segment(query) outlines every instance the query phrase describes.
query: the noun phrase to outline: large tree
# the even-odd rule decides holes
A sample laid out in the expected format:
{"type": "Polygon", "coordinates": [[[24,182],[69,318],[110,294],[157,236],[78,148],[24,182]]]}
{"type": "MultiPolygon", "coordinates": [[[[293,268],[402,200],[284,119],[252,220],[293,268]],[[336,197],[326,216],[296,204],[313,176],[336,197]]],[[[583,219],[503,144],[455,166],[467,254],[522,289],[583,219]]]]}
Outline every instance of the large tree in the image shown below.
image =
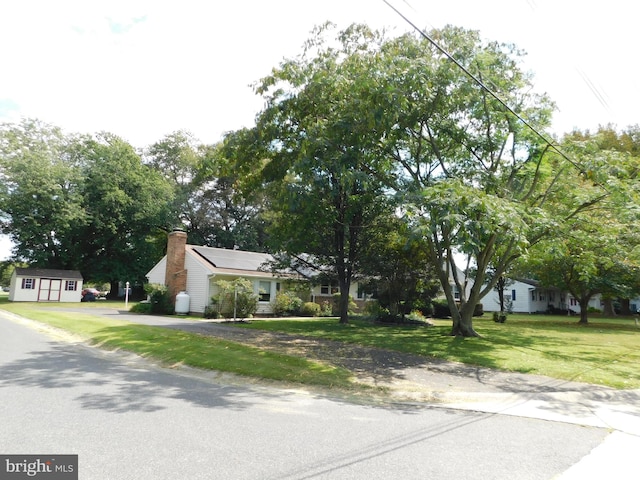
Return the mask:
{"type": "MultiPolygon", "coordinates": [[[[264,251],[262,204],[259,196],[241,195],[237,188],[238,174],[230,166],[233,156],[227,150],[224,143],[214,145],[202,145],[187,132],[178,131],[168,135],[148,148],[145,153],[145,161],[165,177],[172,184],[175,194],[171,212],[175,222],[186,229],[190,242],[202,245],[227,248],[238,248],[254,251],[264,251]]],[[[225,143],[231,143],[228,136],[225,143]]]]}
{"type": "Polygon", "coordinates": [[[9,235],[15,244],[15,258],[36,267],[78,269],[88,281],[111,282],[113,294],[117,294],[118,281],[143,282],[145,274],[160,257],[165,241],[160,245],[152,240],[158,228],[168,229],[167,209],[173,194],[167,183],[157,172],[142,164],[140,158],[131,145],[110,133],[95,136],[67,135],[57,128],[35,120],[26,120],[16,125],[6,124],[0,130],[0,169],[3,179],[0,195],[2,207],[2,232],[9,235]]]}
{"type": "Polygon", "coordinates": [[[569,292],[580,304],[580,323],[588,324],[588,308],[590,299],[599,294],[608,303],[615,298],[629,298],[638,294],[638,273],[640,269],[640,231],[636,228],[640,213],[640,191],[637,180],[640,169],[640,160],[628,145],[622,148],[617,133],[609,128],[600,128],[596,134],[574,132],[566,137],[564,147],[581,164],[582,176],[567,170],[561,182],[564,188],[555,193],[557,213],[562,220],[554,226],[553,231],[531,250],[523,267],[546,286],[561,288],[569,292]]]}
{"type": "MultiPolygon", "coordinates": [[[[320,34],[307,44],[303,54],[292,60],[286,60],[258,83],[255,90],[266,99],[265,109],[258,115],[255,135],[246,134],[245,138],[259,141],[262,148],[258,164],[254,159],[247,159],[262,171],[262,181],[269,187],[272,213],[269,235],[273,250],[282,251],[295,258],[304,254],[311,267],[319,271],[329,271],[340,287],[340,322],[347,323],[349,291],[353,276],[357,272],[359,259],[376,217],[385,211],[386,202],[380,180],[373,172],[385,170],[377,166],[379,158],[373,155],[372,145],[379,139],[375,131],[375,111],[364,114],[357,104],[362,99],[354,92],[364,90],[371,73],[359,50],[367,45],[354,45],[348,33],[338,38],[339,49],[324,45],[320,34]]],[[[368,29],[361,27],[356,34],[370,36],[368,29]]]]}
{"type": "MultiPolygon", "coordinates": [[[[421,243],[435,268],[452,312],[453,334],[467,336],[477,335],[471,323],[475,306],[513,261],[543,232],[549,217],[543,210],[550,189],[554,187],[552,167],[564,168],[562,158],[550,158],[547,144],[520,117],[542,129],[549,124],[553,105],[546,96],[533,94],[531,77],[519,67],[520,52],[513,46],[483,41],[477,32],[449,27],[431,33],[431,38],[455,57],[456,64],[431,42],[411,33],[389,39],[362,26],[353,26],[337,35],[337,42],[325,45],[322,31],[308,43],[306,53],[314,55],[315,62],[289,62],[280,71],[296,81],[290,89],[274,88],[272,116],[287,128],[288,135],[271,136],[281,158],[292,154],[304,158],[309,138],[319,139],[318,144],[355,153],[364,160],[360,168],[367,176],[385,184],[387,194],[395,193],[402,206],[399,212],[413,223],[415,240],[421,243]],[[296,118],[280,116],[288,102],[294,102],[309,121],[304,125],[296,118]],[[319,75],[307,75],[306,63],[326,65],[319,75]],[[460,270],[456,262],[457,254],[465,255],[473,269],[460,270]],[[326,131],[344,132],[339,142],[326,131]],[[510,109],[489,92],[487,87],[497,92],[510,109]],[[453,285],[457,286],[462,298],[456,303],[453,285]],[[487,282],[486,270],[493,266],[494,274],[487,282]],[[348,92],[341,96],[327,96],[325,92],[348,92]]],[[[332,156],[320,151],[316,158],[322,166],[330,164],[332,156]]],[[[277,76],[266,86],[276,85],[277,76]]]]}
{"type": "Polygon", "coordinates": [[[9,236],[14,244],[15,259],[27,261],[33,266],[56,268],[79,268],[82,261],[80,247],[75,241],[76,232],[85,227],[89,221],[82,204],[82,172],[69,158],[70,140],[60,129],[36,120],[24,120],[17,124],[4,124],[0,126],[0,218],[0,231],[9,236]]]}
{"type": "Polygon", "coordinates": [[[164,245],[153,242],[154,234],[159,229],[167,230],[171,225],[168,215],[173,193],[170,186],[158,172],[143,164],[140,157],[130,144],[112,134],[104,133],[79,139],[73,151],[74,159],[83,171],[82,196],[82,207],[89,219],[85,227],[76,232],[78,241],[83,245],[84,255],[83,269],[93,281],[110,282],[112,295],[118,294],[118,282],[129,281],[133,284],[142,284],[145,280],[144,274],[155,264],[164,245]]]}
{"type": "Polygon", "coordinates": [[[565,162],[530,125],[542,129],[549,125],[554,104],[544,95],[534,95],[531,77],[519,67],[521,52],[511,45],[483,41],[477,32],[450,27],[431,33],[432,42],[411,33],[387,40],[384,34],[355,24],[330,39],[328,26],[317,29],[300,57],[284,62],[257,85],[257,91],[265,96],[267,108],[259,115],[257,129],[266,148],[261,170],[281,182],[279,202],[279,246],[289,251],[316,250],[336,272],[343,288],[348,285],[364,225],[371,214],[372,198],[383,193],[401,201],[397,212],[413,223],[415,240],[421,243],[434,266],[451,309],[454,335],[473,336],[472,316],[476,303],[495,286],[495,282],[528,245],[544,235],[551,220],[549,211],[543,210],[555,187],[554,169],[564,170],[565,162]],[[466,255],[468,268],[461,271],[456,264],[456,254],[466,255]],[[485,272],[491,265],[495,273],[488,279],[485,272]],[[456,303],[453,284],[462,295],[456,303]],[[455,62],[443,51],[453,52],[455,62]]]}

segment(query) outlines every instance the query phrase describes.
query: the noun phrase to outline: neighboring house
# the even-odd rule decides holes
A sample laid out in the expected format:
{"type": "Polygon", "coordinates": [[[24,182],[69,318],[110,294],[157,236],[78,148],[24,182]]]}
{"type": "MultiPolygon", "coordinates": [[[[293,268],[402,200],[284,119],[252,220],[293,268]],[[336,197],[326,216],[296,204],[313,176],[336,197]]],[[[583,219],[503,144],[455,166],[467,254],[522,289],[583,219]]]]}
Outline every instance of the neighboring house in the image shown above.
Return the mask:
{"type": "MultiPolygon", "coordinates": [[[[168,236],[167,254],[146,275],[148,283],[166,285],[173,301],[177,294],[184,291],[189,295],[189,311],[195,313],[204,313],[206,307],[211,304],[211,300],[218,292],[217,281],[222,280],[230,281],[239,278],[243,278],[252,281],[254,292],[259,298],[257,314],[264,315],[273,314],[273,304],[276,294],[285,287],[283,283],[299,276],[283,274],[273,274],[264,268],[273,257],[269,254],[192,245],[186,244],[187,234],[182,231],[173,231],[168,236]]],[[[312,289],[312,301],[321,304],[326,300],[330,301],[337,290],[336,285],[317,285],[312,289]]],[[[358,298],[358,287],[356,283],[352,289],[353,298],[358,298]]]]}
{"type": "MultiPolygon", "coordinates": [[[[538,281],[521,279],[508,281],[504,291],[505,297],[505,303],[511,301],[511,310],[515,313],[541,313],[557,311],[569,311],[575,314],[579,314],[581,309],[578,300],[568,293],[556,288],[541,287],[538,281]]],[[[482,299],[484,311],[492,312],[500,310],[498,291],[494,289],[482,299]]],[[[602,311],[604,305],[599,294],[592,296],[588,306],[602,311]]],[[[631,299],[630,308],[632,312],[640,311],[640,298],[631,299]]]]}
{"type": "Polygon", "coordinates": [[[80,302],[83,285],[83,278],[79,271],[29,268],[16,268],[11,278],[9,297],[9,301],[54,302],[80,302]]]}
{"type": "MultiPolygon", "coordinates": [[[[508,280],[504,290],[505,310],[509,302],[511,305],[511,311],[518,313],[540,313],[547,312],[551,308],[565,310],[567,309],[567,295],[559,290],[554,288],[541,287],[538,281],[525,279],[519,279],[517,280],[508,280]]],[[[499,311],[500,307],[498,291],[495,288],[482,299],[483,309],[488,312],[499,311]]]]}

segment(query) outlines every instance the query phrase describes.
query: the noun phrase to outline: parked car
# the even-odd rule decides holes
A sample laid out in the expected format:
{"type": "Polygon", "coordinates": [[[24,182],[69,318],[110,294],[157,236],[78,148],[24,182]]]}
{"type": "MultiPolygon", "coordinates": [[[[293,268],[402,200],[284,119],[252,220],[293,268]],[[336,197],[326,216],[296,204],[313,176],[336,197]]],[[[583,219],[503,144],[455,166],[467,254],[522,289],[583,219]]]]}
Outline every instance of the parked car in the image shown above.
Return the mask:
{"type": "Polygon", "coordinates": [[[95,301],[101,296],[100,292],[97,289],[90,287],[83,289],[81,293],[81,302],[91,302],[95,301]]]}

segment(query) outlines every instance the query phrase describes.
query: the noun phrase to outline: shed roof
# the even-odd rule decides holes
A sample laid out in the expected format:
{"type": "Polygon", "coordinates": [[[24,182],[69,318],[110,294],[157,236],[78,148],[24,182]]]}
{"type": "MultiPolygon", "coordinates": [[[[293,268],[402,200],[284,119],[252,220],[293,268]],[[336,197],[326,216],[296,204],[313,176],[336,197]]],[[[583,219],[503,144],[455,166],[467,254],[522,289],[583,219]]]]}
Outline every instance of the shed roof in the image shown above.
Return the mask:
{"type": "Polygon", "coordinates": [[[83,279],[82,275],[79,271],[75,270],[52,269],[30,268],[16,268],[15,271],[16,276],[39,278],[55,278],[76,279],[81,280],[83,279]]]}

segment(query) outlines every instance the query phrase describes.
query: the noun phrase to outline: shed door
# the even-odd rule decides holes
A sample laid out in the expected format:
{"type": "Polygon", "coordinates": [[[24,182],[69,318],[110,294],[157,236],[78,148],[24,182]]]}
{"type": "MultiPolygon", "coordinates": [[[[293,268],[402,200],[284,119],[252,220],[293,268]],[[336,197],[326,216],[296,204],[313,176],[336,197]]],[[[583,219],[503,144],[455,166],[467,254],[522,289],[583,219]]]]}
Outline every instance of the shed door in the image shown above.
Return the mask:
{"type": "Polygon", "coordinates": [[[38,301],[60,301],[62,283],[62,279],[50,279],[42,278],[40,282],[40,287],[38,297],[38,301]]]}

